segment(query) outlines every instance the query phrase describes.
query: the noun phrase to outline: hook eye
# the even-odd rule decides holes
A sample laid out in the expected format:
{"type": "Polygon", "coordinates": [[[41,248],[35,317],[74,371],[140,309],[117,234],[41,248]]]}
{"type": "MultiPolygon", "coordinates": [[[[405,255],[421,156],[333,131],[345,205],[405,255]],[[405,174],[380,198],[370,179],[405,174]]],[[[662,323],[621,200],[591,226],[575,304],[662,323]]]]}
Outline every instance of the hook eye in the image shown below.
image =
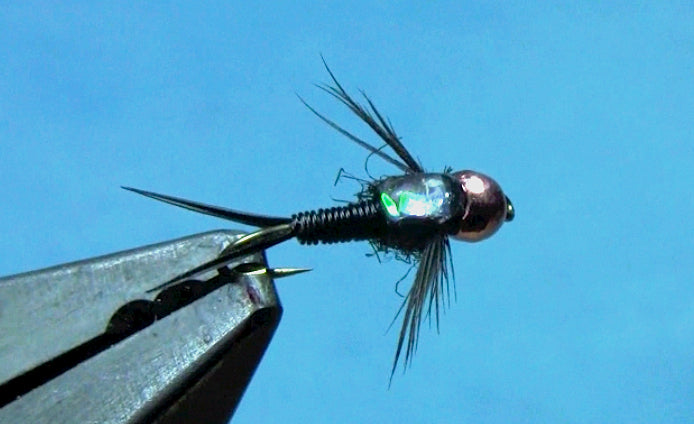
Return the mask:
{"type": "Polygon", "coordinates": [[[506,208],[506,213],[505,222],[509,222],[513,220],[515,216],[515,209],[511,201],[508,197],[509,196],[505,196],[506,200],[507,207],[506,208]]]}

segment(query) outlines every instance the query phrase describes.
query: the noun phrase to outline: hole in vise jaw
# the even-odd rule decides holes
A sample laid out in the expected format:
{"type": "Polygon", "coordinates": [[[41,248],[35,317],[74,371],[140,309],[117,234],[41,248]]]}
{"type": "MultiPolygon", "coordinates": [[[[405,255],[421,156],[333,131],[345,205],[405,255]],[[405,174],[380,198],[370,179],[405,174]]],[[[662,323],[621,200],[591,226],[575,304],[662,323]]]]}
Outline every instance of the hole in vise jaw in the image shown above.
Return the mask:
{"type": "Polygon", "coordinates": [[[105,333],[124,338],[134,333],[151,325],[157,318],[155,303],[148,300],[135,300],[118,309],[109,321],[105,333]]]}

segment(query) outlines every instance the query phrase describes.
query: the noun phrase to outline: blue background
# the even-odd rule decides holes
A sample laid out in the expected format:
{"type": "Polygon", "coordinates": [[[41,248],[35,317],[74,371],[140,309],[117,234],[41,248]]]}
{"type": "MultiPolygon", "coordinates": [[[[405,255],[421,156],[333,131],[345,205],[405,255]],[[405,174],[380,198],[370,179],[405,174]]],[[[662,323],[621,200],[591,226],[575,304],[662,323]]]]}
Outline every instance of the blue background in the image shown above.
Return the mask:
{"type": "MultiPolygon", "coordinates": [[[[430,170],[474,168],[496,177],[517,206],[517,219],[483,244],[453,244],[458,299],[443,319],[440,334],[424,329],[413,367],[387,387],[397,331],[385,332],[400,303],[393,286],[408,267],[395,261],[378,264],[366,243],[305,248],[292,241],[268,251],[272,266],[313,266],[313,272],[277,282],[285,310],[281,324],[233,422],[443,422],[518,423],[691,422],[694,418],[694,269],[692,216],[694,208],[694,10],[689,2],[613,2],[609,5],[547,5],[543,2],[436,3],[340,2],[305,5],[171,2],[143,5],[31,2],[3,2],[0,11],[0,270],[3,276],[219,228],[240,228],[235,224],[183,211],[120,190],[123,184],[261,213],[280,215],[333,204],[332,198],[348,199],[359,187],[350,180],[332,187],[339,167],[363,176],[366,153],[317,120],[297,99],[295,92],[342,125],[375,142],[375,137],[346,110],[311,84],[328,81],[319,56],[321,52],[348,90],[364,89],[393,123],[408,148],[430,170]]],[[[368,166],[374,175],[397,172],[373,157],[368,166]]]]}

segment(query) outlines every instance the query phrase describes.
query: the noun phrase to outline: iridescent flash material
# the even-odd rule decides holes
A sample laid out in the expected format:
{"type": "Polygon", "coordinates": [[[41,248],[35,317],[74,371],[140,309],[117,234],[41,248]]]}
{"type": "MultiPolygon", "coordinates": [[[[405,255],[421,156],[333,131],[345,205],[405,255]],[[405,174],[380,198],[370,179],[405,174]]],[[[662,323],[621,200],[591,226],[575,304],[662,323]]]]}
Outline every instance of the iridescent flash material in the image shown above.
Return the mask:
{"type": "Polygon", "coordinates": [[[422,173],[386,178],[377,184],[377,188],[380,193],[381,202],[385,208],[388,219],[394,222],[416,219],[430,221],[443,224],[462,211],[459,190],[454,179],[444,174],[422,173]]]}
{"type": "Polygon", "coordinates": [[[382,116],[368,97],[364,95],[366,106],[356,102],[342,87],[329,68],[325,65],[333,84],[318,86],[344,105],[377,134],[386,145],[378,147],[359,138],[323,115],[301,100],[316,116],[353,142],[400,170],[402,174],[373,181],[364,181],[363,189],[355,202],[323,209],[300,212],[288,217],[259,215],[131,188],[127,189],[151,198],[191,210],[260,228],[236,241],[216,259],[190,270],[154,289],[159,290],[208,271],[223,268],[240,256],[270,248],[291,238],[308,245],[367,240],[376,252],[394,254],[396,258],[418,265],[413,282],[396,316],[403,315],[391,371],[391,379],[399,363],[405,369],[410,364],[417,346],[420,327],[424,317],[434,320],[438,329],[439,315],[450,303],[449,282],[453,280],[450,239],[474,242],[487,238],[496,232],[505,221],[511,221],[515,213],[512,204],[492,178],[474,171],[427,173],[402,143],[388,120],[382,116]],[[382,151],[387,145],[395,155],[382,151]]]}

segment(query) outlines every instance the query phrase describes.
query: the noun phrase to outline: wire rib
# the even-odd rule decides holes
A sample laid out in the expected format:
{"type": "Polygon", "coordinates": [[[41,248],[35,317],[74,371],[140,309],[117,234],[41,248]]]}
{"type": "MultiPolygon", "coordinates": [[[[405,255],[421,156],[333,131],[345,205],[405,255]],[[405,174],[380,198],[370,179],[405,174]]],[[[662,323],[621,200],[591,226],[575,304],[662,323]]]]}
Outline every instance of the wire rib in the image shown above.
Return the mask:
{"type": "Polygon", "coordinates": [[[327,244],[370,239],[377,239],[382,237],[386,230],[385,222],[380,208],[376,201],[370,200],[327,209],[321,209],[299,213],[292,216],[297,239],[300,243],[309,245],[322,243],[327,244]]]}

